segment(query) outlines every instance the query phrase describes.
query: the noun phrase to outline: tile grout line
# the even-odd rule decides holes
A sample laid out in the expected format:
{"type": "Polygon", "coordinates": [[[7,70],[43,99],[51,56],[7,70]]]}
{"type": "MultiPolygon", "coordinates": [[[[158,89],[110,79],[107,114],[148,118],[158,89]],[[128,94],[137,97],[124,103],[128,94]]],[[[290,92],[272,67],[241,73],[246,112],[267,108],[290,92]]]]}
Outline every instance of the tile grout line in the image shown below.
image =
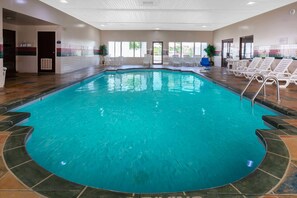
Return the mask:
{"type": "Polygon", "coordinates": [[[283,158],[291,160],[290,159],[290,157],[283,156],[279,154],[269,151],[266,152],[269,153],[283,158]]]}
{"type": "MultiPolygon", "coordinates": [[[[283,130],[283,129],[278,129],[280,130],[287,135],[290,135],[283,130]]],[[[280,135],[279,135],[277,136],[282,136],[280,135]]]]}
{"type": "Polygon", "coordinates": [[[280,180],[282,179],[278,177],[260,168],[256,168],[259,170],[275,178],[279,180],[280,180]]]}
{"type": "MultiPolygon", "coordinates": [[[[30,188],[32,189],[39,185],[40,184],[54,175],[55,174],[51,174],[45,178],[31,187],[30,188]]],[[[35,190],[34,189],[34,191],[35,191],[35,190]]]]}
{"type": "Polygon", "coordinates": [[[23,165],[32,161],[34,160],[31,159],[29,160],[24,162],[12,167],[9,168],[12,169],[13,169],[23,165]]]}
{"type": "Polygon", "coordinates": [[[5,176],[5,175],[9,173],[8,169],[7,172],[3,175],[0,177],[0,182],[5,176]]]}
{"type": "Polygon", "coordinates": [[[27,132],[22,133],[13,135],[11,132],[10,136],[13,137],[24,135],[29,133],[27,132]]]}
{"type": "Polygon", "coordinates": [[[26,146],[24,145],[20,146],[19,146],[12,148],[4,150],[3,149],[3,153],[9,151],[13,150],[24,147],[26,146]]]}
{"type": "MultiPolygon", "coordinates": [[[[24,129],[31,128],[30,126],[22,126],[24,127],[11,131],[12,132],[16,132],[24,129]]],[[[8,130],[14,127],[15,127],[15,125],[9,128],[8,129],[8,130]]]]}
{"type": "Polygon", "coordinates": [[[246,196],[243,195],[243,193],[231,183],[230,182],[230,186],[232,186],[239,194],[244,196],[245,198],[246,196]]]}
{"type": "Polygon", "coordinates": [[[81,191],[77,197],[77,198],[81,198],[79,197],[84,193],[87,188],[87,187],[86,185],[82,191],[81,191]]]}

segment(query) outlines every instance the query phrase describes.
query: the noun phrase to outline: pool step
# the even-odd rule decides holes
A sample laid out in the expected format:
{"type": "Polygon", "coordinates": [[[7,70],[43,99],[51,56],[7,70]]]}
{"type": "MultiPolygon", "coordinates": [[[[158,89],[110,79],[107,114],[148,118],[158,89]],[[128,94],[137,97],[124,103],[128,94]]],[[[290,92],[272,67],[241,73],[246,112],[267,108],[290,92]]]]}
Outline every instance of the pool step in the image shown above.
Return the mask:
{"type": "Polygon", "coordinates": [[[30,113],[24,112],[7,112],[5,113],[0,115],[0,125],[3,126],[12,126],[30,117],[30,113]]]}
{"type": "Polygon", "coordinates": [[[267,123],[272,126],[276,128],[276,129],[289,130],[295,135],[297,135],[297,124],[294,123],[297,123],[297,116],[263,116],[262,119],[267,123]]]}

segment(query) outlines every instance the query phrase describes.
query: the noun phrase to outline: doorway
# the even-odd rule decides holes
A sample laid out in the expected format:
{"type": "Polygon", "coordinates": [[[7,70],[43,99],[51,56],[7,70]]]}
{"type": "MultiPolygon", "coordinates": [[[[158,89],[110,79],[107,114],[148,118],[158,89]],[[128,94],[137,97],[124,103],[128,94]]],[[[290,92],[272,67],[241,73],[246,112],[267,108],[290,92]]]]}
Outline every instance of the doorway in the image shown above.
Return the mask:
{"type": "Polygon", "coordinates": [[[155,41],[153,43],[153,64],[156,65],[162,65],[163,63],[163,42],[155,41]]]}
{"type": "Polygon", "coordinates": [[[11,30],[5,30],[4,28],[3,33],[3,66],[7,68],[6,75],[8,77],[14,77],[16,74],[16,32],[11,30]]]}
{"type": "Polygon", "coordinates": [[[233,56],[232,51],[233,39],[225,39],[227,40],[222,40],[222,67],[227,67],[227,63],[228,64],[226,60],[228,58],[232,58],[233,56]]]}
{"type": "Polygon", "coordinates": [[[240,37],[240,59],[252,59],[253,57],[253,35],[250,36],[240,37]]]}
{"type": "Polygon", "coordinates": [[[38,73],[42,73],[47,72],[54,73],[55,71],[55,32],[38,32],[38,73]]]}

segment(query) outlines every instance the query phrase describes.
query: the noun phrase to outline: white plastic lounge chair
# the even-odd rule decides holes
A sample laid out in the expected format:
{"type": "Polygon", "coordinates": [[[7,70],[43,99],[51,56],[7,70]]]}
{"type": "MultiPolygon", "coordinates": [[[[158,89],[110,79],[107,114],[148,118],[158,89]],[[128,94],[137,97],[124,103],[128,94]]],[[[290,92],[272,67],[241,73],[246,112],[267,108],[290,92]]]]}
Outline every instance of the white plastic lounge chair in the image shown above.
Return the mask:
{"type": "Polygon", "coordinates": [[[293,61],[293,59],[289,59],[283,58],[273,70],[274,71],[261,71],[261,74],[265,76],[271,76],[271,75],[275,76],[279,74],[289,73],[288,70],[288,68],[293,61]]]}
{"type": "Polygon", "coordinates": [[[181,63],[180,59],[178,55],[173,55],[171,60],[172,62],[173,67],[175,65],[180,65],[181,63]]]}
{"type": "MultiPolygon", "coordinates": [[[[265,78],[268,76],[273,76],[277,78],[279,76],[284,75],[288,75],[289,73],[288,68],[293,61],[292,59],[287,59],[283,58],[273,70],[274,71],[261,71],[260,74],[262,74],[264,77],[265,78]]],[[[257,77],[258,82],[263,82],[263,79],[257,77]]],[[[271,84],[275,81],[270,81],[270,80],[265,84],[271,84]]]]}
{"type": "Polygon", "coordinates": [[[104,56],[103,61],[104,59],[104,65],[106,66],[107,65],[111,65],[111,60],[110,56],[106,55],[108,56],[104,56]]]}
{"type": "MultiPolygon", "coordinates": [[[[295,83],[296,86],[297,84],[297,67],[291,75],[290,78],[290,83],[295,83]]],[[[280,80],[282,80],[281,77],[280,80]]]]}
{"type": "Polygon", "coordinates": [[[183,58],[183,63],[186,65],[192,66],[194,63],[193,62],[193,58],[188,55],[184,55],[183,58]]]}
{"type": "Polygon", "coordinates": [[[143,65],[147,65],[150,66],[151,64],[151,55],[147,54],[146,53],[143,59],[143,65]]]}
{"type": "Polygon", "coordinates": [[[5,67],[0,67],[0,71],[2,70],[2,72],[0,72],[0,83],[0,88],[3,88],[5,84],[6,72],[7,68],[5,67]]]}
{"type": "Polygon", "coordinates": [[[247,78],[251,78],[255,73],[260,73],[266,71],[271,71],[271,66],[273,62],[276,59],[273,57],[265,57],[265,58],[259,67],[259,68],[248,70],[244,72],[243,71],[243,75],[247,78]]]}
{"type": "Polygon", "coordinates": [[[231,69],[228,71],[233,72],[234,75],[237,76],[242,76],[243,74],[243,72],[250,71],[251,71],[257,68],[262,59],[263,58],[257,57],[255,57],[247,67],[243,66],[241,66],[236,69],[231,69]]]}
{"type": "Polygon", "coordinates": [[[200,55],[194,55],[193,60],[194,67],[195,66],[199,66],[200,65],[201,57],[200,55]]]}
{"type": "Polygon", "coordinates": [[[115,60],[115,65],[119,66],[123,65],[124,61],[124,57],[122,56],[118,56],[120,57],[116,57],[115,60]]]}
{"type": "Polygon", "coordinates": [[[287,88],[287,86],[291,83],[295,83],[296,86],[297,84],[297,68],[296,68],[293,73],[285,72],[287,73],[281,74],[277,74],[276,78],[277,78],[280,84],[279,87],[282,88],[287,88]]]}

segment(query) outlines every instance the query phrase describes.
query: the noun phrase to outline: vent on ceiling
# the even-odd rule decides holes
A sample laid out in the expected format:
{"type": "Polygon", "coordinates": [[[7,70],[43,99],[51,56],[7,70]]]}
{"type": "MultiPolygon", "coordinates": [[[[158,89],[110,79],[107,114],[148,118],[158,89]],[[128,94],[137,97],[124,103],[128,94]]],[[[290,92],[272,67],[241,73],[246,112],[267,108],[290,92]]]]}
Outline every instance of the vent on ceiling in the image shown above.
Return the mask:
{"type": "Polygon", "coordinates": [[[140,0],[140,5],[143,6],[154,6],[158,5],[159,1],[160,0],[140,0]]]}

